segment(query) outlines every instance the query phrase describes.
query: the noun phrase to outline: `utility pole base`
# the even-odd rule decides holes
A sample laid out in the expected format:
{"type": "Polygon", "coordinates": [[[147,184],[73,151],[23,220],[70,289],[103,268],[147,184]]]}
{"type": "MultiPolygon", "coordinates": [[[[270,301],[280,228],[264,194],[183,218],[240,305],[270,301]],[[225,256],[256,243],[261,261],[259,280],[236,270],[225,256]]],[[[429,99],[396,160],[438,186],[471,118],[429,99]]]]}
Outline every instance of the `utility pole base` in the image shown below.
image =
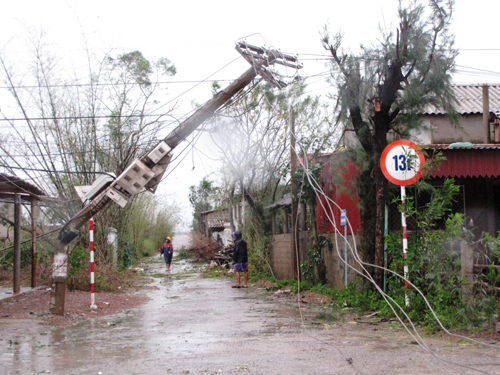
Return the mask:
{"type": "Polygon", "coordinates": [[[56,277],[52,285],[52,290],[50,304],[50,311],[53,315],[57,315],[64,316],[65,297],[66,283],[66,278],[56,277]]]}

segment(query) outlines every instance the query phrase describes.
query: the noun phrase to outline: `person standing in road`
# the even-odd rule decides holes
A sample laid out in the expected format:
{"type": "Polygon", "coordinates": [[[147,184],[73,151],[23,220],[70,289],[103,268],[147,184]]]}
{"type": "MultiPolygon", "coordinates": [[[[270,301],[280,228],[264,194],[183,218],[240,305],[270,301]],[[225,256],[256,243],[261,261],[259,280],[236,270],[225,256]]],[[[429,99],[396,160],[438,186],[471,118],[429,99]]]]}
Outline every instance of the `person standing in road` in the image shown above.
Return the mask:
{"type": "Polygon", "coordinates": [[[131,267],[132,263],[131,262],[131,252],[129,246],[129,241],[126,241],[124,247],[122,259],[123,263],[123,266],[126,268],[131,267]]]}
{"type": "Polygon", "coordinates": [[[248,263],[247,244],[242,238],[242,234],[239,230],[233,233],[234,242],[233,259],[234,265],[234,269],[236,276],[236,284],[231,287],[235,288],[247,288],[248,282],[248,263]],[[244,274],[244,283],[245,284],[241,285],[241,275],[242,271],[244,274]]]}
{"type": "Polygon", "coordinates": [[[165,242],[162,246],[161,249],[161,255],[163,255],[166,265],[167,271],[170,271],[171,261],[172,263],[173,249],[173,244],[171,243],[171,239],[170,237],[166,237],[165,242]]]}

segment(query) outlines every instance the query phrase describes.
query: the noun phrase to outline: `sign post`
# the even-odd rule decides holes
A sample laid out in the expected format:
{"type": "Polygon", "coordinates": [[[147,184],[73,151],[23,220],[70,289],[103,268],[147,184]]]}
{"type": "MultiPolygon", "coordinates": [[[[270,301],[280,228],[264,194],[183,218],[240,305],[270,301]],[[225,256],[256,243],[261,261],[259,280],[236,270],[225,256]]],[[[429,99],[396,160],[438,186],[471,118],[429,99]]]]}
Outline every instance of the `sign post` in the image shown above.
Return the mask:
{"type": "Polygon", "coordinates": [[[347,231],[346,220],[347,222],[346,215],[346,209],[342,209],[341,212],[341,226],[344,226],[344,243],[345,241],[344,248],[344,275],[345,287],[347,288],[348,283],[347,278],[348,274],[348,270],[347,249],[347,231]]]}
{"type": "MultiPolygon", "coordinates": [[[[90,279],[91,285],[90,283],[91,291],[91,303],[90,308],[95,310],[98,307],[95,303],[95,278],[94,273],[95,269],[94,258],[94,221],[92,216],[89,220],[89,229],[90,251],[90,264],[91,268],[90,279]]],[[[91,186],[75,186],[75,189],[82,202],[85,202],[87,194],[91,188],[91,186]]]]}
{"type": "MultiPolygon", "coordinates": [[[[408,244],[407,237],[406,219],[404,211],[404,205],[406,194],[405,187],[414,183],[421,178],[423,165],[425,164],[425,158],[419,147],[415,143],[405,140],[398,140],[388,145],[384,150],[381,156],[381,168],[384,175],[389,181],[401,187],[401,206],[402,204],[401,216],[403,240],[403,256],[406,260],[408,244]]],[[[408,277],[408,267],[405,260],[404,271],[405,287],[408,287],[407,275],[408,277]]],[[[409,306],[409,297],[405,292],[405,300],[406,306],[409,306]]]]}

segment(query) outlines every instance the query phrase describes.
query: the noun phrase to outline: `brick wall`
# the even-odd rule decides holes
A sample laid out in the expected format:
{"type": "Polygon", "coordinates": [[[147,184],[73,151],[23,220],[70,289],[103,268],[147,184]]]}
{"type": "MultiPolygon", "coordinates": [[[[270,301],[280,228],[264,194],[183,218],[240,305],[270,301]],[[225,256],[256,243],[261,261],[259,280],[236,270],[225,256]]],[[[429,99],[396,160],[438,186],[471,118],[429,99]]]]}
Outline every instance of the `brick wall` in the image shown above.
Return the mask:
{"type": "MultiPolygon", "coordinates": [[[[271,266],[276,278],[294,278],[294,253],[291,248],[291,233],[279,234],[273,236],[271,254],[271,266]]],[[[336,245],[334,235],[330,233],[321,234],[327,238],[332,242],[333,246],[332,250],[325,249],[325,262],[327,269],[327,275],[328,285],[337,289],[344,287],[344,278],[345,266],[340,257],[344,258],[344,240],[339,235],[337,238],[338,243],[336,245]]],[[[308,260],[307,251],[307,245],[309,234],[308,232],[300,232],[300,251],[299,262],[301,263],[308,260]]],[[[353,237],[348,235],[347,257],[349,264],[357,269],[361,268],[355,264],[353,252],[353,237]]],[[[349,283],[360,278],[358,274],[353,270],[348,267],[347,279],[349,283]]]]}
{"type": "Polygon", "coordinates": [[[292,237],[290,233],[280,234],[274,235],[272,240],[271,259],[271,266],[273,270],[275,277],[282,279],[294,278],[294,268],[293,255],[291,247],[291,241],[292,237]]]}

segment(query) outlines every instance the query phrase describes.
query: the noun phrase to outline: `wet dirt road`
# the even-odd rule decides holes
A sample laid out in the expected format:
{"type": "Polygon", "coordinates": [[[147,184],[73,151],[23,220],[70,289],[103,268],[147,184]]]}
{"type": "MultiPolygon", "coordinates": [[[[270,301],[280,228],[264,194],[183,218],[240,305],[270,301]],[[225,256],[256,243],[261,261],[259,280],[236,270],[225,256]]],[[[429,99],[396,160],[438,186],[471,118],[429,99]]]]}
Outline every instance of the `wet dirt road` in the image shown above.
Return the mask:
{"type": "MultiPolygon", "coordinates": [[[[115,315],[58,329],[20,322],[12,322],[2,328],[0,373],[9,374],[155,374],[368,374],[500,374],[500,347],[487,348],[466,342],[449,341],[436,337],[426,339],[427,345],[441,358],[470,368],[448,365],[423,349],[396,323],[366,324],[342,322],[326,323],[315,318],[326,309],[301,306],[275,297],[272,293],[257,288],[231,289],[232,279],[202,279],[192,264],[173,262],[171,274],[153,278],[156,288],[148,291],[151,300],[143,306],[115,315]]],[[[164,265],[160,258],[155,258],[147,266],[151,275],[165,274],[164,265]]]]}

